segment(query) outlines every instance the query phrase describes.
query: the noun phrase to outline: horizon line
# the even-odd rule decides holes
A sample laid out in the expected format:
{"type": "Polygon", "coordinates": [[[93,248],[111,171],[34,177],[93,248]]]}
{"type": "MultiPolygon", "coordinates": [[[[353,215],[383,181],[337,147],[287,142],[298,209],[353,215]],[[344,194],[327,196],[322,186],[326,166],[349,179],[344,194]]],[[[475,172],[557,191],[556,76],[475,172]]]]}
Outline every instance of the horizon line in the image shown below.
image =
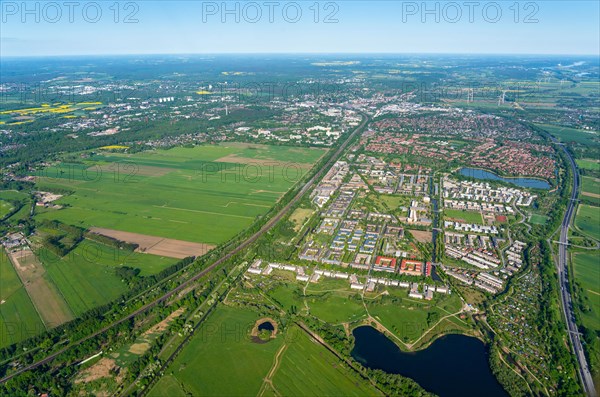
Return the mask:
{"type": "Polygon", "coordinates": [[[240,55],[266,55],[270,56],[279,55],[313,55],[317,56],[330,55],[349,55],[351,56],[370,55],[374,56],[379,55],[391,56],[389,55],[430,55],[447,56],[451,55],[456,56],[525,56],[546,57],[569,56],[592,57],[599,57],[600,53],[516,53],[488,52],[473,53],[455,52],[368,52],[370,51],[360,52],[355,51],[349,52],[330,52],[326,51],[308,52],[303,52],[298,52],[200,52],[162,53],[109,53],[95,54],[91,53],[73,54],[51,54],[33,55],[29,54],[25,55],[2,55],[0,51],[0,60],[14,58],[49,58],[72,57],[112,57],[145,56],[209,56],[240,55]]]}

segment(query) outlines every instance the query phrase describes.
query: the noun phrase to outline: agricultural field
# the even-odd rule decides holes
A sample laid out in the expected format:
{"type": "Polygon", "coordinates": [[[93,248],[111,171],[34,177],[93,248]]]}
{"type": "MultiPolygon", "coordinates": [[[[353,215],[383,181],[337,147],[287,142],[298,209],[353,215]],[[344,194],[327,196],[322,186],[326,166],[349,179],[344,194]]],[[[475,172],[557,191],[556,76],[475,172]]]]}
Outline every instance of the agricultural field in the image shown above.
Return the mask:
{"type": "Polygon", "coordinates": [[[66,256],[60,258],[48,250],[42,249],[39,253],[49,275],[64,297],[74,314],[79,315],[90,309],[109,302],[117,298],[126,291],[128,285],[115,274],[115,268],[119,266],[126,266],[141,269],[140,275],[154,274],[175,263],[174,259],[161,257],[121,250],[88,240],[84,240],[66,256]]]}
{"type": "Polygon", "coordinates": [[[581,188],[581,194],[586,201],[590,201],[595,204],[600,205],[600,178],[586,177],[585,176],[581,178],[582,185],[581,188]]]}
{"type": "Polygon", "coordinates": [[[444,209],[444,214],[446,219],[451,219],[455,221],[459,221],[464,223],[483,224],[482,216],[480,212],[469,211],[448,209],[444,209]]]}
{"type": "Polygon", "coordinates": [[[575,226],[579,229],[584,233],[589,236],[596,239],[600,239],[600,211],[598,207],[597,207],[582,204],[578,206],[577,213],[575,219],[575,226]]]}
{"type": "Polygon", "coordinates": [[[283,335],[264,343],[255,343],[250,336],[250,330],[260,317],[257,313],[245,308],[236,308],[220,305],[202,326],[190,342],[166,371],[167,376],[160,380],[148,395],[153,396],[179,395],[189,393],[196,395],[218,395],[225,396],[256,395],[261,388],[264,378],[272,367],[275,355],[285,341],[283,335]]]}
{"type": "Polygon", "coordinates": [[[592,171],[599,172],[600,172],[600,161],[593,159],[577,159],[576,162],[579,168],[592,171]]]}
{"type": "Polygon", "coordinates": [[[70,103],[64,104],[60,103],[50,104],[43,104],[38,107],[4,110],[6,111],[0,111],[0,124],[13,125],[19,125],[32,122],[40,116],[54,115],[66,118],[73,118],[84,115],[88,111],[93,111],[103,106],[101,102],[81,102],[79,103],[70,103]]]}
{"type": "Polygon", "coordinates": [[[591,311],[586,313],[582,313],[583,321],[584,325],[597,331],[600,331],[600,266],[597,265],[600,263],[600,252],[575,252],[571,256],[575,274],[575,277],[584,290],[585,297],[591,311]]]}
{"type": "Polygon", "coordinates": [[[288,329],[287,345],[277,365],[273,367],[274,374],[271,378],[273,388],[277,394],[287,396],[333,396],[337,395],[350,396],[357,396],[380,395],[379,391],[366,381],[362,379],[343,363],[334,355],[316,342],[303,331],[296,327],[288,329]]]}
{"type": "Polygon", "coordinates": [[[572,142],[583,145],[597,145],[600,138],[600,135],[595,131],[588,131],[584,130],[565,127],[557,126],[546,124],[537,124],[537,126],[543,129],[557,138],[563,142],[572,142]]]}
{"type": "Polygon", "coordinates": [[[42,190],[73,191],[54,203],[65,207],[59,210],[43,209],[36,216],[40,219],[51,219],[86,228],[97,227],[147,235],[215,245],[226,241],[250,225],[270,208],[311,166],[325,151],[315,149],[227,143],[220,145],[208,145],[191,148],[180,147],[133,154],[108,153],[95,155],[83,163],[75,164],[62,163],[39,171],[37,175],[37,187],[42,190]]]}
{"type": "Polygon", "coordinates": [[[73,314],[64,298],[52,280],[44,266],[33,252],[28,248],[14,252],[10,252],[9,257],[18,275],[38,314],[47,328],[53,328],[73,319],[73,314]]]}
{"type": "Polygon", "coordinates": [[[32,303],[30,298],[4,250],[0,248],[0,348],[20,341],[45,331],[45,327],[36,310],[32,303]]]}

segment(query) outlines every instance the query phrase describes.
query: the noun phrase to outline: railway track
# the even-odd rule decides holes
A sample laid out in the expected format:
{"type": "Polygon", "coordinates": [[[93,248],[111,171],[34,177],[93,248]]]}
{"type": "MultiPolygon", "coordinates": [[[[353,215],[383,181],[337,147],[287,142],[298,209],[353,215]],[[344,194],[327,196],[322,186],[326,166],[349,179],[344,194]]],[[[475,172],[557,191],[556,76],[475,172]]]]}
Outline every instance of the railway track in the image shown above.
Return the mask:
{"type": "Polygon", "coordinates": [[[362,114],[363,120],[340,146],[327,162],[298,192],[275,216],[270,219],[255,233],[242,242],[237,246],[207,267],[175,288],[156,299],[124,317],[102,328],[87,336],[76,341],[53,353],[43,359],[28,365],[0,379],[0,384],[5,382],[21,374],[32,370],[49,363],[68,350],[102,334],[112,328],[127,321],[148,310],[188,287],[195,282],[209,273],[223,263],[255,242],[265,233],[271,229],[274,225],[286,215],[289,211],[304,195],[309,190],[313,187],[316,181],[320,180],[325,171],[329,169],[347,147],[354,137],[362,131],[369,119],[366,114],[362,114]]]}

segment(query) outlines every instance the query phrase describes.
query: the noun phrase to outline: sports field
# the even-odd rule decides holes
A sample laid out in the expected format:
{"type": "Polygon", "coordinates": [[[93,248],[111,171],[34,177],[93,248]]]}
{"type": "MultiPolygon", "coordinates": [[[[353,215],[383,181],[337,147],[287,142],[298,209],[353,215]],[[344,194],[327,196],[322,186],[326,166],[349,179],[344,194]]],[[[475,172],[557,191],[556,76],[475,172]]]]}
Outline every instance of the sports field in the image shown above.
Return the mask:
{"type": "Polygon", "coordinates": [[[468,211],[448,209],[444,209],[445,218],[464,223],[479,224],[483,223],[482,217],[480,212],[468,211]]]}
{"type": "Polygon", "coordinates": [[[578,207],[577,213],[575,219],[575,226],[581,230],[584,233],[595,239],[600,239],[600,208],[598,207],[581,204],[578,207]]]}
{"type": "Polygon", "coordinates": [[[584,290],[584,295],[587,299],[586,302],[589,306],[591,311],[582,314],[584,325],[597,331],[600,331],[600,252],[578,252],[572,254],[573,265],[576,279],[581,285],[584,290]]]}
{"type": "Polygon", "coordinates": [[[22,283],[9,260],[4,250],[0,247],[0,348],[20,341],[45,331],[45,328],[22,283]]]}
{"type": "Polygon", "coordinates": [[[96,155],[81,164],[61,164],[39,171],[37,180],[39,189],[65,189],[74,192],[55,202],[66,207],[59,210],[42,210],[37,218],[56,219],[66,223],[88,228],[92,226],[147,235],[208,244],[222,243],[250,225],[256,218],[265,213],[307,170],[325,151],[318,149],[283,147],[231,143],[218,145],[208,145],[191,148],[177,148],[132,154],[116,154],[96,155]],[[236,157],[240,163],[223,162],[219,159],[236,157]]]}
{"type": "Polygon", "coordinates": [[[168,369],[165,373],[172,373],[172,377],[164,377],[152,390],[149,396],[183,395],[182,385],[185,391],[194,395],[212,395],[227,396],[256,395],[260,389],[264,378],[271,367],[275,356],[285,339],[283,335],[271,340],[267,343],[255,343],[250,338],[250,331],[260,316],[249,309],[228,307],[221,304],[202,326],[191,341],[168,369]]]}

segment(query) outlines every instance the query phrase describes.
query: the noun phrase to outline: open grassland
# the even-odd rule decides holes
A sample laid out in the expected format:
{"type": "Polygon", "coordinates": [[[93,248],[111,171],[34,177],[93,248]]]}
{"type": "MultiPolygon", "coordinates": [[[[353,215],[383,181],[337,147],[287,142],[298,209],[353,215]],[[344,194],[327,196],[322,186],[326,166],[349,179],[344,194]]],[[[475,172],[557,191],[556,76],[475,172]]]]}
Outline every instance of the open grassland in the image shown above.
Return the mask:
{"type": "Polygon", "coordinates": [[[126,290],[127,286],[115,273],[115,267],[122,265],[141,269],[141,274],[154,274],[174,263],[173,259],[160,257],[152,255],[140,254],[118,249],[88,240],[84,240],[72,251],[64,257],[60,258],[46,250],[41,251],[40,256],[46,266],[48,273],[75,314],[79,315],[88,310],[116,299],[126,290]]]}
{"type": "Polygon", "coordinates": [[[12,211],[14,210],[14,208],[11,203],[3,200],[0,200],[0,219],[4,218],[6,216],[12,211]]]}
{"type": "Polygon", "coordinates": [[[175,376],[168,374],[160,378],[160,379],[154,387],[148,394],[148,396],[153,397],[163,397],[167,396],[172,397],[184,397],[188,396],[175,376]]]}
{"type": "Polygon", "coordinates": [[[366,312],[361,301],[356,299],[350,299],[350,295],[355,293],[355,291],[348,291],[347,293],[339,292],[328,292],[318,295],[307,296],[307,302],[310,308],[310,313],[326,322],[333,324],[337,324],[356,321],[366,317],[366,312]]]}
{"type": "Polygon", "coordinates": [[[452,219],[453,221],[464,222],[462,223],[483,224],[481,213],[472,211],[468,211],[448,209],[444,209],[444,214],[446,219],[452,219]]]}
{"type": "Polygon", "coordinates": [[[572,253],[572,260],[576,279],[581,285],[584,290],[586,301],[591,311],[582,313],[584,325],[597,331],[600,331],[600,252],[596,251],[591,253],[585,252],[572,253]]]}
{"type": "Polygon", "coordinates": [[[30,249],[22,249],[18,251],[9,253],[9,257],[31,300],[43,322],[47,328],[53,328],[73,319],[72,313],[60,292],[50,278],[44,266],[30,249]]]}
{"type": "Polygon", "coordinates": [[[290,219],[294,224],[294,229],[296,232],[300,231],[305,222],[313,215],[315,211],[309,208],[298,208],[290,215],[290,219]]]}
{"type": "Polygon", "coordinates": [[[1,204],[1,203],[5,203],[11,206],[13,205],[9,202],[19,202],[23,204],[20,209],[13,214],[8,218],[4,221],[16,222],[20,220],[26,219],[29,215],[31,207],[30,202],[29,195],[23,192],[18,191],[14,190],[2,190],[0,193],[0,220],[6,215],[6,213],[2,214],[3,211],[13,211],[8,209],[6,205],[1,204]]]}
{"type": "Polygon", "coordinates": [[[221,305],[210,317],[172,364],[166,372],[172,374],[173,379],[159,382],[151,391],[150,396],[163,396],[180,394],[181,389],[193,395],[237,396],[246,395],[256,395],[272,365],[275,355],[284,342],[284,337],[280,336],[265,343],[254,343],[250,337],[250,331],[260,316],[251,310],[230,307],[221,305]]]}
{"type": "MultiPolygon", "coordinates": [[[[408,298],[402,293],[406,290],[392,290],[390,296],[367,301],[367,305],[370,315],[383,325],[404,343],[414,343],[426,333],[430,329],[436,325],[442,318],[458,312],[461,307],[460,298],[454,294],[449,296],[437,294],[435,301],[421,301],[408,298]]],[[[437,329],[438,333],[444,329],[437,329]]]]}
{"type": "Polygon", "coordinates": [[[38,218],[52,219],[87,228],[91,226],[201,243],[216,244],[224,242],[248,226],[265,213],[307,170],[294,164],[310,165],[323,154],[322,150],[287,147],[274,147],[258,145],[226,144],[144,152],[130,155],[126,154],[97,155],[82,164],[61,164],[38,171],[38,188],[43,189],[61,189],[75,192],[55,202],[66,207],[60,210],[40,211],[38,218]],[[270,159],[275,165],[226,163],[214,161],[228,155],[238,155],[248,158],[270,159]]]}
{"type": "Polygon", "coordinates": [[[380,395],[379,391],[372,386],[369,382],[361,378],[356,374],[343,362],[297,327],[293,327],[288,330],[287,347],[283,352],[277,363],[273,367],[274,375],[271,379],[273,387],[279,395],[288,396],[357,396],[380,395]]]}
{"type": "Polygon", "coordinates": [[[302,305],[302,299],[298,297],[302,296],[302,289],[296,284],[280,284],[268,291],[268,295],[276,302],[286,311],[290,311],[292,308],[292,306],[301,307],[302,305]]]}
{"type": "Polygon", "coordinates": [[[575,223],[576,227],[580,229],[584,233],[595,239],[600,239],[600,208],[598,207],[580,204],[582,205],[579,205],[575,219],[575,223]]]}
{"type": "MultiPolygon", "coordinates": [[[[310,284],[306,289],[306,303],[308,304],[311,314],[329,323],[334,324],[356,321],[366,317],[367,314],[360,298],[360,294],[355,290],[349,289],[349,285],[347,280],[323,278],[316,284],[310,284]]],[[[298,302],[296,306],[301,307],[303,302],[298,302]]]]}
{"type": "Polygon", "coordinates": [[[43,332],[45,328],[23,285],[4,250],[0,247],[0,348],[23,340],[43,332]]]}

